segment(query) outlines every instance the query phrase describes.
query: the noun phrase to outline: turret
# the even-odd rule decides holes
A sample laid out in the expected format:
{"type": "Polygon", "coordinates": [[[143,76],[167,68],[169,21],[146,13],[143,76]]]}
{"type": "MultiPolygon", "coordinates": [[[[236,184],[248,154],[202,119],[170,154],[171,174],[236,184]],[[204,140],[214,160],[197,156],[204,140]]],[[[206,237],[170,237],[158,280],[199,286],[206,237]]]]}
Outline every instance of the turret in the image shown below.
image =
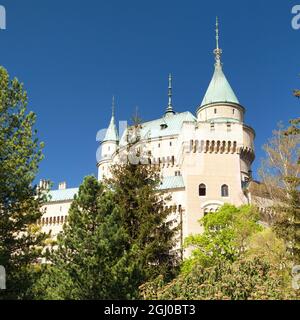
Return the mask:
{"type": "Polygon", "coordinates": [[[224,147],[239,154],[240,164],[241,180],[244,181],[251,179],[251,166],[255,158],[254,147],[255,131],[244,123],[245,109],[240,103],[225,75],[223,71],[223,66],[221,60],[222,50],[219,46],[219,24],[217,18],[216,25],[216,48],[214,51],[215,58],[214,73],[210,83],[201,104],[197,110],[197,119],[199,123],[199,127],[207,128],[205,132],[207,133],[205,139],[207,144],[211,144],[211,150],[216,148],[215,152],[223,151],[224,147]]]}
{"type": "Polygon", "coordinates": [[[112,115],[110,123],[103,140],[101,143],[101,159],[99,163],[98,164],[98,176],[99,180],[102,180],[105,175],[106,177],[109,173],[109,165],[111,161],[113,156],[116,152],[118,148],[119,142],[119,137],[115,121],[115,100],[113,96],[112,107],[112,115]]]}
{"type": "Polygon", "coordinates": [[[222,51],[219,47],[219,29],[218,20],[217,18],[216,29],[216,49],[214,50],[215,58],[215,68],[213,76],[205,95],[201,104],[197,110],[197,115],[198,121],[203,122],[207,121],[212,122],[216,121],[239,122],[243,123],[245,110],[240,104],[238,99],[228,81],[223,71],[223,68],[221,60],[222,51]]]}

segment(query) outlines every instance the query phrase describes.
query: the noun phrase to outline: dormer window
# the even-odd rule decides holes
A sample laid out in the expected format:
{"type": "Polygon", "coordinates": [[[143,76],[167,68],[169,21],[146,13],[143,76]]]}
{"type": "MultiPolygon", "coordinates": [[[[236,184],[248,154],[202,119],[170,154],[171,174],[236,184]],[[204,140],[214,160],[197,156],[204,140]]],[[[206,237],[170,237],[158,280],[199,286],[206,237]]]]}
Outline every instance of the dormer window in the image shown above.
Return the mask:
{"type": "Polygon", "coordinates": [[[164,123],[160,125],[162,131],[163,130],[168,128],[168,125],[165,123],[164,123]]]}

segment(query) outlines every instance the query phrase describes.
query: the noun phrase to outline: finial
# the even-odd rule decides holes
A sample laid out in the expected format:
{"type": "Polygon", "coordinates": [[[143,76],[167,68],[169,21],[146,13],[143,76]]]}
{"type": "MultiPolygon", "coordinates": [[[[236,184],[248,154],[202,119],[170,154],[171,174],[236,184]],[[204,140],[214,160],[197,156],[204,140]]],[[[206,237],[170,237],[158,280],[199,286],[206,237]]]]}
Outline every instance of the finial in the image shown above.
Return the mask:
{"type": "Polygon", "coordinates": [[[218,15],[216,18],[216,48],[219,49],[219,28],[218,15]]]}
{"type": "Polygon", "coordinates": [[[168,106],[166,111],[166,115],[167,114],[171,113],[174,114],[172,102],[172,74],[169,74],[169,78],[168,95],[168,106]]]}
{"type": "Polygon", "coordinates": [[[219,20],[217,16],[216,19],[216,49],[214,51],[216,61],[216,65],[221,65],[221,61],[222,49],[219,48],[219,20]]]}
{"type": "Polygon", "coordinates": [[[172,76],[173,75],[169,74],[169,80],[168,95],[169,101],[168,106],[169,108],[171,107],[172,109],[172,76]]]}
{"type": "Polygon", "coordinates": [[[112,117],[115,117],[115,96],[113,96],[112,99],[112,117]]]}

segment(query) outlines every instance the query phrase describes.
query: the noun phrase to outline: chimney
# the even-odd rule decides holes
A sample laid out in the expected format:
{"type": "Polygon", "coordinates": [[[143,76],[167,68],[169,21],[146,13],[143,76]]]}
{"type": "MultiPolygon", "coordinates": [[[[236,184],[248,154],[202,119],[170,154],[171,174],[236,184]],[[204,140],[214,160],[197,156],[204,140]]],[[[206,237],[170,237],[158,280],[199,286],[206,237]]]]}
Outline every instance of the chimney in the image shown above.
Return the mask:
{"type": "Polygon", "coordinates": [[[67,186],[66,182],[63,182],[59,183],[59,190],[66,190],[67,186]]]}
{"type": "Polygon", "coordinates": [[[50,181],[48,180],[42,179],[44,180],[40,180],[39,185],[39,189],[43,191],[49,191],[50,187],[50,181]]]}

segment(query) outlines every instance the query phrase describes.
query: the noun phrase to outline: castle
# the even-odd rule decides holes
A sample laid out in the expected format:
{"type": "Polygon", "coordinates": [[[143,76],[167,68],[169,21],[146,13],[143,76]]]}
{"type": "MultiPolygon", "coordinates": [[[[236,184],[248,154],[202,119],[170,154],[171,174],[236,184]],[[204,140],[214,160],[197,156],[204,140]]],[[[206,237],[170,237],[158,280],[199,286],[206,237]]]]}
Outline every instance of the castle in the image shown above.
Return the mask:
{"type": "MultiPolygon", "coordinates": [[[[202,102],[196,109],[196,114],[189,111],[178,113],[174,109],[172,99],[172,77],[169,75],[169,100],[165,112],[161,118],[141,124],[139,132],[143,153],[147,155],[149,163],[159,166],[162,180],[160,189],[165,190],[172,196],[168,206],[172,207],[173,213],[177,220],[182,222],[181,241],[190,234],[202,233],[198,220],[206,214],[215,211],[226,202],[237,206],[252,203],[251,194],[247,188],[252,178],[251,166],[255,158],[254,144],[255,132],[251,127],[245,124],[245,108],[242,106],[224,74],[221,59],[222,51],[219,47],[219,30],[217,22],[214,73],[202,102]]],[[[45,232],[51,230],[54,236],[60,232],[67,218],[69,208],[78,189],[68,189],[65,183],[61,183],[58,190],[50,191],[51,199],[45,206],[45,213],[40,222],[45,232]]],[[[110,168],[112,164],[120,162],[121,156],[127,151],[129,127],[119,138],[113,107],[113,113],[105,137],[101,143],[101,156],[97,164],[99,181],[110,175],[110,168]]]]}

